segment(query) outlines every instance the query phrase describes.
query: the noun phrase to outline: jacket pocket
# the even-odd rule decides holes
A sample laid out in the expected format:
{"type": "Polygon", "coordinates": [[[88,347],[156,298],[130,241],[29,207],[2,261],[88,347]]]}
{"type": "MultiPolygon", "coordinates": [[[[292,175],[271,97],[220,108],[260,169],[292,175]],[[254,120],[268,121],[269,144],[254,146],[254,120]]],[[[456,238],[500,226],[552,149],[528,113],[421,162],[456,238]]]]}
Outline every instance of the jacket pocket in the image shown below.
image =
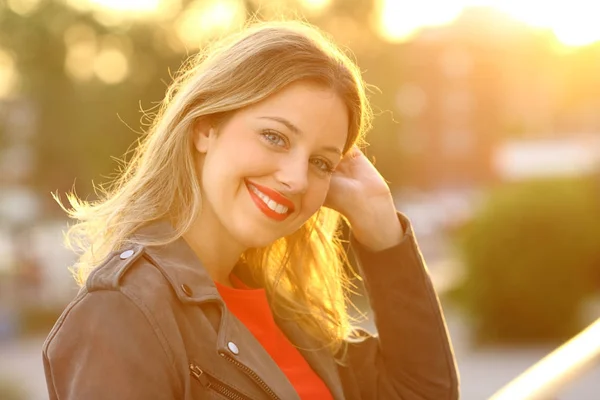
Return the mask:
{"type": "Polygon", "coordinates": [[[251,398],[241,393],[207,373],[195,364],[190,364],[189,367],[191,375],[204,387],[208,390],[210,390],[219,394],[226,399],[235,400],[252,400],[251,398]]]}

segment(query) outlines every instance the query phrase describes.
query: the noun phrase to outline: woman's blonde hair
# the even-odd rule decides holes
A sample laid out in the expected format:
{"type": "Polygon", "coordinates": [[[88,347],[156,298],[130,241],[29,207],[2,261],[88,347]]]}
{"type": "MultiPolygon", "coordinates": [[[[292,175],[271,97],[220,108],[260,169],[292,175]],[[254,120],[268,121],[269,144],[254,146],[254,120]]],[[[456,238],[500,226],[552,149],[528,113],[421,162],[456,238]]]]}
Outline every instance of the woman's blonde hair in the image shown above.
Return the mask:
{"type": "MultiPolygon", "coordinates": [[[[349,129],[345,152],[361,139],[370,126],[372,115],[361,74],[354,62],[318,29],[301,21],[254,23],[239,32],[214,43],[185,66],[170,87],[148,132],[134,149],[132,158],[109,188],[101,191],[99,200],[92,202],[82,201],[73,193],[67,195],[71,208],[65,210],[76,222],[66,233],[66,245],[81,256],[71,270],[79,284],[83,284],[92,269],[102,262],[111,252],[133,243],[149,246],[169,243],[183,236],[197,216],[201,206],[200,186],[194,160],[191,135],[195,124],[201,119],[208,119],[217,125],[242,108],[257,103],[292,83],[301,80],[313,82],[334,90],[346,104],[349,114],[349,129]],[[175,229],[170,236],[141,243],[135,232],[145,224],[167,218],[175,229]]],[[[278,240],[268,247],[248,250],[242,257],[254,273],[260,274],[276,312],[283,310],[300,324],[302,328],[334,352],[339,350],[350,327],[347,303],[349,280],[338,232],[340,215],[333,210],[321,208],[298,232],[278,240]]]]}

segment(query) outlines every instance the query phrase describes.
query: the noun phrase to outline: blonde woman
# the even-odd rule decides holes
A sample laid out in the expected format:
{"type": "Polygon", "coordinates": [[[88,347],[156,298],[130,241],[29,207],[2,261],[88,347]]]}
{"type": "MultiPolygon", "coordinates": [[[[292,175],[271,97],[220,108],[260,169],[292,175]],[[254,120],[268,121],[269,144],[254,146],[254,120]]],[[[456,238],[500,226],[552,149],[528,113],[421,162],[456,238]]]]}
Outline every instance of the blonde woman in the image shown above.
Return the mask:
{"type": "Polygon", "coordinates": [[[445,322],[408,220],[396,211],[386,182],[358,148],[372,117],[358,67],[315,28],[299,22],[255,24],[211,47],[181,74],[170,88],[152,127],[139,145],[126,170],[100,200],[89,204],[70,195],[69,215],[77,221],[68,231],[68,244],[81,253],[74,272],[82,289],[55,324],[43,347],[43,357],[50,399],[284,399],[420,399],[441,400],[458,398],[457,374],[445,322]],[[352,329],[346,307],[349,283],[337,227],[342,216],[352,229],[351,245],[360,262],[379,336],[352,329]]]}

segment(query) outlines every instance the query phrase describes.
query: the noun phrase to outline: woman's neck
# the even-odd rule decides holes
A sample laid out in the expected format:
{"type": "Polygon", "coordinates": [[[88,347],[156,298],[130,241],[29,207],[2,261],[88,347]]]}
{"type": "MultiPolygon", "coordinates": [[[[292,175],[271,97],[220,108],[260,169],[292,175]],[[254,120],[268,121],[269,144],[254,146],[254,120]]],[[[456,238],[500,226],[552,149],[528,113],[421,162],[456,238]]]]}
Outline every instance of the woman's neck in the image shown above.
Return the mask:
{"type": "Polygon", "coordinates": [[[229,277],[232,271],[245,249],[236,242],[231,237],[217,221],[200,215],[183,237],[187,243],[198,257],[213,280],[227,286],[232,286],[229,277]]]}

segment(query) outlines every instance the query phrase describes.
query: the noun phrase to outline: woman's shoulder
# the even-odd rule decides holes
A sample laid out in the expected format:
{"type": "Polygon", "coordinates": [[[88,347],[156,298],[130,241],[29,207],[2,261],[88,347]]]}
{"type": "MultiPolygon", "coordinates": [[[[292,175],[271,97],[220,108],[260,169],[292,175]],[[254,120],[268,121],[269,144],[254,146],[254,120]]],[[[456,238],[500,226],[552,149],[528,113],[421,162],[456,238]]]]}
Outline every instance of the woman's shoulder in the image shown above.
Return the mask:
{"type": "Polygon", "coordinates": [[[136,245],[120,251],[111,253],[103,262],[92,270],[76,296],[64,309],[47,338],[43,348],[49,347],[52,342],[56,342],[55,337],[65,335],[66,331],[83,331],[94,320],[114,321],[129,318],[133,315],[139,315],[141,320],[152,320],[165,313],[168,309],[176,306],[175,296],[170,287],[168,280],[144,257],[144,247],[136,245]]]}
{"type": "Polygon", "coordinates": [[[109,318],[116,318],[125,310],[132,307],[140,312],[154,325],[159,326],[182,318],[187,307],[220,299],[218,292],[212,280],[195,255],[177,242],[169,245],[155,246],[147,246],[136,244],[111,253],[102,263],[92,270],[78,294],[65,309],[55,326],[53,331],[60,329],[67,319],[87,319],[86,315],[101,314],[109,318]]]}
{"type": "MultiPolygon", "coordinates": [[[[99,382],[98,370],[105,376],[115,375],[128,365],[135,365],[127,371],[136,377],[134,370],[140,369],[143,363],[163,375],[183,373],[170,369],[177,364],[182,368],[185,352],[179,337],[184,313],[168,280],[146,256],[144,246],[134,246],[111,255],[92,271],[77,295],[64,310],[47,337],[42,348],[42,356],[48,381],[65,383],[80,378],[72,389],[81,394],[93,386],[86,386],[84,380],[88,379],[92,382],[99,382]],[[122,357],[115,365],[112,357],[122,357]]],[[[168,382],[176,382],[175,377],[168,382]]]]}
{"type": "Polygon", "coordinates": [[[62,354],[68,346],[96,338],[101,332],[105,332],[105,337],[119,337],[123,340],[131,336],[140,336],[140,332],[156,337],[164,337],[178,330],[180,320],[185,313],[184,306],[173,288],[173,284],[163,270],[169,268],[156,263],[147,253],[146,247],[138,244],[112,253],[100,264],[94,268],[74,299],[67,305],[47,337],[42,350],[45,357],[62,354]]]}
{"type": "Polygon", "coordinates": [[[157,305],[166,306],[174,296],[168,278],[161,272],[160,267],[156,265],[146,255],[146,248],[141,245],[132,245],[126,248],[113,252],[89,274],[82,291],[92,298],[95,292],[109,291],[118,292],[139,306],[151,309],[157,305]]]}

